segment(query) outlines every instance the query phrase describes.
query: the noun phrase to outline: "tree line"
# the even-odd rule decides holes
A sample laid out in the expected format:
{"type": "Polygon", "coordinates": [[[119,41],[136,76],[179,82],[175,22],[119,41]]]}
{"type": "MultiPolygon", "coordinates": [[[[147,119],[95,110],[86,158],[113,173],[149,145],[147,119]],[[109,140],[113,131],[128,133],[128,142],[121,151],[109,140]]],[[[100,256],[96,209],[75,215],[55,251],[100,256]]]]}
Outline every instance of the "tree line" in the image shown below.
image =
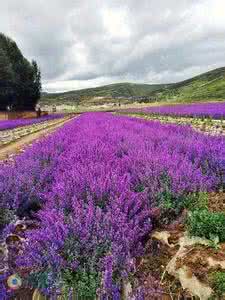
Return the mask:
{"type": "Polygon", "coordinates": [[[0,34],[0,110],[12,109],[13,110],[33,110],[41,94],[41,73],[36,61],[29,62],[23,55],[17,45],[15,41],[1,33],[0,34]]]}

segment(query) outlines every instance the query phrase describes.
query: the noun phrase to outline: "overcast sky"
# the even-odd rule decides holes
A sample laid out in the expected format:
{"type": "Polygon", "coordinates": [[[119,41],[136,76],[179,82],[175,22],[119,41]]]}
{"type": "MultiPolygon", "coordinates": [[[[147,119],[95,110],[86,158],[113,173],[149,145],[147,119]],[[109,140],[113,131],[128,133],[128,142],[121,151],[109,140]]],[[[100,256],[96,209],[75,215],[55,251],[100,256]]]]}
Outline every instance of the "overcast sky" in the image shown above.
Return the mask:
{"type": "Polygon", "coordinates": [[[104,84],[129,81],[133,82],[156,83],[173,82],[182,80],[214,68],[225,66],[225,0],[86,0],[0,0],[0,30],[15,40],[25,56],[29,59],[36,59],[42,70],[43,88],[48,91],[62,91],[97,86],[104,84]]]}

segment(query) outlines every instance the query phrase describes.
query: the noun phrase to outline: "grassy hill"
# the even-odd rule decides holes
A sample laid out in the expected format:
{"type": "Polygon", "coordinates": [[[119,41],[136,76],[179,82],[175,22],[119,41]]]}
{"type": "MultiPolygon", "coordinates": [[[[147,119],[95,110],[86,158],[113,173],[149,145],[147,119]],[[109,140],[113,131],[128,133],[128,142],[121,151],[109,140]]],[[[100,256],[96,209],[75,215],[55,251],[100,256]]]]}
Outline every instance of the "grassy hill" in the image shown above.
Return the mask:
{"type": "Polygon", "coordinates": [[[180,101],[207,100],[211,100],[216,99],[220,100],[225,99],[225,67],[219,68],[197,76],[193,78],[177,83],[168,86],[154,93],[156,97],[163,100],[170,99],[180,101]]]}
{"type": "Polygon", "coordinates": [[[178,83],[168,84],[144,84],[124,83],[112,84],[99,87],[78,90],[62,93],[43,93],[41,101],[44,104],[66,104],[95,105],[106,103],[117,103],[119,100],[122,103],[132,103],[132,101],[136,101],[135,97],[146,96],[154,98],[158,100],[168,100],[180,102],[184,102],[202,100],[206,101],[209,100],[225,100],[225,67],[223,67],[197,76],[187,80],[178,83]],[[124,100],[112,99],[112,97],[124,97],[124,100]],[[130,97],[134,97],[135,98],[127,100],[125,99],[130,97]]]}
{"type": "Polygon", "coordinates": [[[155,91],[156,91],[161,89],[169,85],[161,84],[145,84],[123,83],[119,83],[117,84],[112,84],[99,87],[77,90],[61,93],[44,93],[42,96],[42,102],[51,104],[56,103],[73,103],[77,102],[86,103],[86,104],[90,102],[98,104],[102,102],[104,101],[102,99],[93,99],[93,97],[101,97],[105,98],[104,103],[107,102],[108,97],[108,102],[112,101],[111,97],[124,97],[126,98],[131,97],[135,97],[146,96],[150,95],[155,91]]]}

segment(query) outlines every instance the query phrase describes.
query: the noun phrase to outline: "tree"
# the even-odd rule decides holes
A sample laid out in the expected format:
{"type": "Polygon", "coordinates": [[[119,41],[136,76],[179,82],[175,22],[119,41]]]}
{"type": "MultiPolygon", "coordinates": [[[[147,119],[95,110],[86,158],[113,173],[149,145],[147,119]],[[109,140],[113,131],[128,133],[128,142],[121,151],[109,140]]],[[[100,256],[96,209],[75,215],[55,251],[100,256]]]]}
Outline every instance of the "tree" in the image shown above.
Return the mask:
{"type": "Polygon", "coordinates": [[[14,108],[18,110],[33,110],[41,94],[41,73],[39,68],[36,62],[34,61],[31,63],[23,56],[16,43],[12,40],[4,35],[0,33],[0,109],[5,110],[7,105],[13,105],[14,108]]]}
{"type": "Polygon", "coordinates": [[[12,104],[14,92],[12,87],[13,81],[14,77],[13,79],[14,74],[12,68],[12,66],[7,56],[5,51],[1,48],[0,49],[0,94],[1,106],[4,108],[6,108],[6,106],[12,104]]]}
{"type": "Polygon", "coordinates": [[[41,95],[41,88],[42,90],[41,81],[41,72],[38,66],[36,61],[33,60],[32,62],[33,72],[33,77],[34,75],[33,82],[33,95],[34,99],[39,99],[41,95]]]}

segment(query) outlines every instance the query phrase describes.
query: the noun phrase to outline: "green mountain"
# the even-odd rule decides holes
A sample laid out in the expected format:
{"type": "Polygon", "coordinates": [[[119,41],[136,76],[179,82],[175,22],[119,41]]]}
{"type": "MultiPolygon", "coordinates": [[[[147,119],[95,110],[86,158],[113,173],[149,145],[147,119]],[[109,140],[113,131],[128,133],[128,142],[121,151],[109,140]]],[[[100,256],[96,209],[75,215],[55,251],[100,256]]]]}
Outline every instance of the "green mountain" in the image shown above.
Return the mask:
{"type": "Polygon", "coordinates": [[[180,102],[203,100],[205,101],[210,100],[225,100],[225,67],[216,69],[181,82],[169,84],[144,84],[124,83],[112,84],[99,87],[77,90],[61,93],[43,93],[41,100],[43,104],[70,104],[93,105],[97,105],[105,103],[118,103],[119,100],[122,103],[131,103],[135,101],[142,101],[141,97],[147,97],[144,101],[164,100],[168,100],[180,102]]]}
{"type": "Polygon", "coordinates": [[[193,78],[177,83],[168,86],[154,93],[157,98],[164,100],[168,99],[175,100],[183,102],[183,101],[206,100],[220,100],[225,99],[225,67],[219,68],[197,76],[193,78]]]}
{"type": "MultiPolygon", "coordinates": [[[[112,84],[99,87],[77,90],[61,93],[44,93],[41,98],[42,103],[54,104],[63,103],[68,103],[91,104],[100,104],[102,103],[113,102],[111,97],[115,98],[114,102],[118,102],[117,97],[125,97],[123,98],[136,97],[149,96],[155,91],[159,90],[168,86],[164,84],[146,84],[124,83],[119,83],[115,84],[112,84]],[[102,96],[105,99],[101,99],[102,96]]],[[[129,100],[132,101],[132,99],[129,100]]]]}

